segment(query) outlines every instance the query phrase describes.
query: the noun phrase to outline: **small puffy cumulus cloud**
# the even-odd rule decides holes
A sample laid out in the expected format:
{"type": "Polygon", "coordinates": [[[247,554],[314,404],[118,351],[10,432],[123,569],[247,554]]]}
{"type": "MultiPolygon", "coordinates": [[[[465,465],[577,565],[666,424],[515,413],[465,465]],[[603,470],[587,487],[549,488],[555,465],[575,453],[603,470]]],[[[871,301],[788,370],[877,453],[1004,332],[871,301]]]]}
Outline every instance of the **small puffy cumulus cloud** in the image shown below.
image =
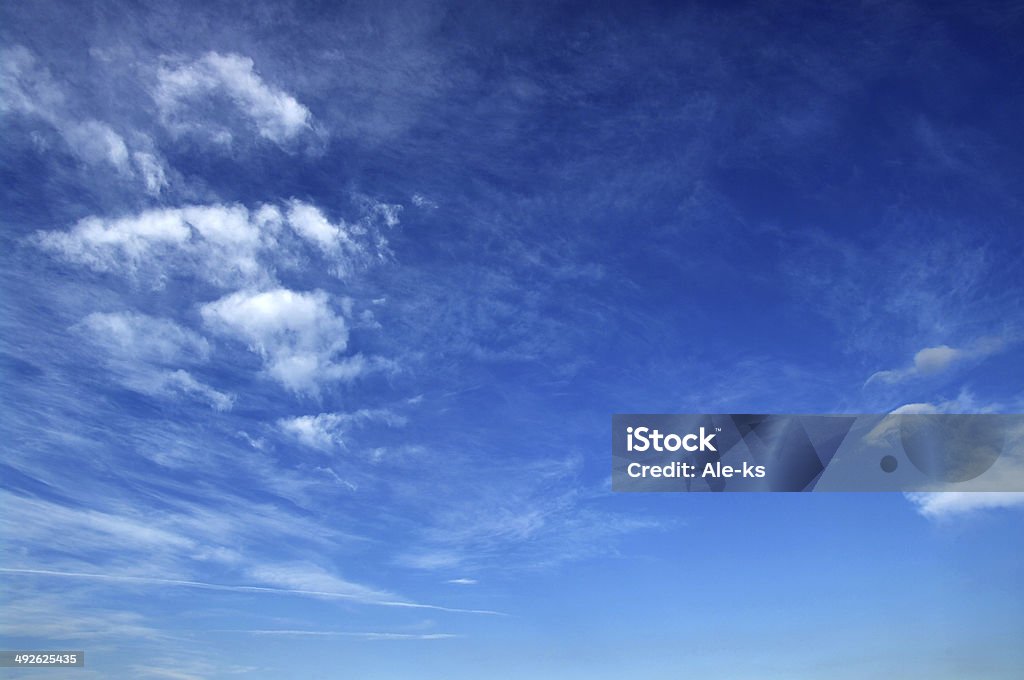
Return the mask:
{"type": "Polygon", "coordinates": [[[140,179],[149,194],[158,195],[168,186],[167,171],[163,160],[153,148],[152,142],[147,135],[132,131],[132,143],[107,123],[90,117],[74,110],[61,86],[46,67],[40,63],[32,52],[20,45],[0,51],[0,114],[25,116],[41,121],[58,133],[73,156],[87,165],[95,167],[111,167],[122,177],[140,179]]]}
{"type": "Polygon", "coordinates": [[[913,379],[934,376],[944,373],[958,364],[971,359],[981,359],[1003,350],[1006,345],[1005,339],[996,337],[992,338],[980,338],[968,348],[955,348],[944,344],[921,349],[914,356],[911,365],[902,368],[877,371],[869,377],[865,385],[874,383],[891,384],[913,379]]]}
{"type": "Polygon", "coordinates": [[[132,312],[103,313],[95,312],[86,317],[73,329],[101,350],[104,366],[122,386],[137,392],[153,396],[189,397],[206,403],[218,411],[231,409],[234,401],[233,395],[216,389],[202,382],[180,366],[193,366],[206,362],[210,354],[210,344],[202,336],[169,320],[132,312]]]}
{"type": "Polygon", "coordinates": [[[391,427],[399,427],[406,423],[406,418],[386,409],[361,409],[351,413],[323,413],[316,415],[307,415],[280,419],[277,424],[281,430],[305,445],[313,448],[326,449],[336,445],[344,447],[346,434],[358,427],[372,423],[379,423],[391,427]]]}
{"type": "Polygon", "coordinates": [[[239,55],[210,52],[191,62],[164,66],[159,69],[154,96],[165,126],[173,132],[194,132],[206,134],[216,141],[230,143],[233,138],[230,129],[215,121],[224,116],[211,109],[210,100],[218,95],[225,96],[239,114],[250,121],[260,136],[281,145],[288,143],[312,128],[310,111],[291,95],[265,82],[255,69],[253,59],[239,55]]]}
{"type": "Polygon", "coordinates": [[[943,345],[921,349],[915,354],[911,365],[904,368],[879,371],[869,376],[866,385],[874,382],[889,383],[896,383],[910,378],[934,375],[945,371],[964,356],[964,351],[943,345]]]}
{"type": "Polygon", "coordinates": [[[940,520],[962,515],[971,514],[984,510],[1024,508],[1024,492],[970,492],[944,491],[946,492],[911,493],[905,494],[921,515],[929,519],[940,520]]]}
{"type": "Polygon", "coordinates": [[[102,272],[113,272],[148,281],[155,288],[161,287],[169,276],[192,275],[221,288],[269,286],[275,281],[274,271],[296,259],[296,246],[307,244],[321,254],[331,274],[341,278],[386,252],[387,240],[373,232],[376,216],[370,205],[358,224],[331,223],[317,206],[292,198],[281,208],[269,202],[251,209],[239,204],[214,204],[156,208],[129,215],[110,218],[92,216],[84,218],[67,230],[38,232],[35,240],[41,247],[69,261],[102,272]],[[294,235],[290,240],[285,233],[285,227],[294,235]]]}
{"type": "Polygon", "coordinates": [[[295,393],[318,394],[320,386],[325,383],[351,380],[365,372],[381,366],[381,360],[368,359],[360,355],[341,357],[348,344],[348,329],[345,319],[332,308],[326,293],[320,290],[305,292],[277,288],[263,291],[239,291],[202,306],[200,310],[205,324],[214,332],[246,342],[250,349],[262,357],[267,375],[295,393]]]}

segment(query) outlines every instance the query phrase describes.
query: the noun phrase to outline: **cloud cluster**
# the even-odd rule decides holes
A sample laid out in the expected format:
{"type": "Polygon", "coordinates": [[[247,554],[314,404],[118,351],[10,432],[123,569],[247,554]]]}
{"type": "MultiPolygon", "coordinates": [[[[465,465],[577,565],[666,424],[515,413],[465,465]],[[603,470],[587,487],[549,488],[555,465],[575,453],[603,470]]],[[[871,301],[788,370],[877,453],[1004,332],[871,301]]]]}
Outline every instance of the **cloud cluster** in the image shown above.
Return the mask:
{"type": "MultiPolygon", "coordinates": [[[[264,360],[265,373],[295,393],[318,394],[321,385],[350,378],[387,362],[358,356],[340,357],[348,345],[348,324],[323,291],[293,291],[281,284],[279,273],[320,268],[339,279],[350,276],[362,266],[388,257],[388,242],[381,229],[396,226],[401,206],[381,203],[364,196],[354,196],[359,214],[354,221],[332,220],[316,205],[294,198],[252,205],[221,202],[152,207],[128,214],[85,217],[67,229],[37,232],[33,243],[64,260],[100,272],[117,274],[157,290],[174,280],[193,292],[197,281],[222,291],[220,299],[201,305],[205,326],[221,336],[242,340],[264,360]]],[[[283,145],[312,130],[312,115],[292,96],[268,83],[256,72],[253,60],[236,54],[211,52],[191,61],[165,59],[149,89],[158,107],[161,123],[173,132],[202,132],[205,138],[230,140],[243,131],[283,145]]],[[[165,192],[169,171],[155,150],[137,149],[108,124],[74,113],[63,88],[26,48],[15,48],[2,52],[0,79],[5,92],[0,111],[39,118],[57,130],[75,155],[87,163],[111,166],[120,174],[139,178],[151,195],[165,192]]],[[[78,327],[103,349],[105,363],[122,385],[149,395],[187,395],[226,410],[232,397],[205,384],[182,367],[210,354],[208,341],[170,321],[126,313],[89,315],[78,327]]]]}
{"type": "Polygon", "coordinates": [[[154,95],[164,124],[173,132],[201,132],[218,141],[230,142],[233,137],[230,129],[216,122],[216,114],[204,115],[211,99],[219,95],[225,96],[239,114],[248,120],[260,136],[278,144],[285,144],[311,129],[311,112],[291,95],[266,83],[255,70],[253,60],[236,54],[224,54],[210,52],[194,61],[176,66],[165,66],[160,69],[154,95]]]}
{"type": "MultiPolygon", "coordinates": [[[[388,243],[375,226],[382,219],[372,209],[380,203],[369,202],[359,223],[331,222],[318,207],[293,198],[280,206],[264,202],[251,210],[239,204],[192,205],[175,208],[155,208],[132,215],[113,218],[87,217],[65,231],[41,231],[33,238],[40,247],[66,260],[100,272],[117,273],[158,290],[172,278],[196,279],[231,293],[200,307],[205,326],[224,337],[239,339],[263,358],[268,375],[295,393],[317,394],[321,384],[348,380],[370,369],[389,366],[384,360],[359,356],[340,357],[348,346],[349,328],[342,314],[332,308],[328,294],[322,291],[293,291],[279,284],[276,272],[307,253],[318,252],[328,272],[338,277],[347,276],[366,263],[386,256],[388,243]]],[[[100,340],[117,362],[123,379],[134,389],[151,394],[177,392],[200,397],[223,409],[229,405],[227,396],[200,383],[184,371],[147,371],[139,368],[150,365],[170,366],[170,357],[180,360],[189,352],[205,357],[209,352],[207,341],[171,321],[130,314],[89,316],[81,326],[100,340]]]]}
{"type": "Polygon", "coordinates": [[[20,45],[0,51],[0,113],[22,115],[40,120],[58,133],[71,153],[85,164],[99,168],[113,168],[120,177],[142,180],[148,194],[159,195],[168,185],[168,173],[163,159],[153,148],[152,142],[147,135],[133,131],[131,143],[108,123],[88,117],[83,118],[72,109],[63,90],[46,67],[40,64],[33,53],[20,45]]]}

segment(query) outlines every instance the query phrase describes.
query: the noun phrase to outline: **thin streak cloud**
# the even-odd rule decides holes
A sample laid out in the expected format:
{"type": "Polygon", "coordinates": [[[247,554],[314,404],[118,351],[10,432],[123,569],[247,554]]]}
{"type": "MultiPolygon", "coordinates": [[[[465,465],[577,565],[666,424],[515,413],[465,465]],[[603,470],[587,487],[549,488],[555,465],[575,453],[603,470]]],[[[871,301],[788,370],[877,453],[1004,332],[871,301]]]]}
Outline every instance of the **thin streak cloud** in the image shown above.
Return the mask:
{"type": "Polygon", "coordinates": [[[113,575],[78,572],[66,572],[49,570],[10,568],[0,568],[0,573],[76,579],[86,579],[160,586],[171,586],[230,592],[263,593],[279,595],[292,595],[346,600],[376,606],[434,610],[442,612],[503,616],[503,613],[489,610],[457,608],[397,600],[393,601],[368,599],[357,596],[341,593],[247,585],[217,584],[185,580],[123,575],[113,575]]]}

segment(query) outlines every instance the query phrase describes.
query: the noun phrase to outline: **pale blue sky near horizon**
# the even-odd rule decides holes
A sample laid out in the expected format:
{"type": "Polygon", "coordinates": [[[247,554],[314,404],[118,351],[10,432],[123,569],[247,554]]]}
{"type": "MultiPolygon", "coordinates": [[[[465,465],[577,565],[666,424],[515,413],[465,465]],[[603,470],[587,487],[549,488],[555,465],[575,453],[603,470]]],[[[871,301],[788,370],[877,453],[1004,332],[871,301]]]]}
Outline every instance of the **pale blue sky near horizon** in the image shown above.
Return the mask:
{"type": "Polygon", "coordinates": [[[0,648],[85,649],[81,678],[484,678],[1018,678],[1024,663],[1023,494],[615,494],[609,489],[611,413],[1024,412],[1024,136],[1024,11],[1020,3],[692,4],[468,3],[129,3],[11,2],[0,9],[0,380],[0,648]]]}

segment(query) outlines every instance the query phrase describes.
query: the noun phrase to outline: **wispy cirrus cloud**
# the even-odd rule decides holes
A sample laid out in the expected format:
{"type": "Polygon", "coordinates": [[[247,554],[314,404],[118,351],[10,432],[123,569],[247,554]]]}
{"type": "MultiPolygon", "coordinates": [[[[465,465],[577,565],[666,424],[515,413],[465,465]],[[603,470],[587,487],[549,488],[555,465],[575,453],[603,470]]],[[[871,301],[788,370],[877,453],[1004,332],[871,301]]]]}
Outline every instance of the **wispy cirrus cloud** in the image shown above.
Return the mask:
{"type": "MultiPolygon", "coordinates": [[[[582,461],[576,458],[531,462],[511,469],[499,463],[469,463],[477,474],[462,477],[453,472],[464,464],[449,457],[444,464],[449,468],[444,477],[448,493],[441,495],[434,491],[428,496],[417,500],[416,512],[424,518],[423,525],[406,550],[397,556],[397,561],[404,566],[430,571],[448,571],[458,568],[519,569],[542,569],[608,552],[622,535],[644,530],[662,528],[665,524],[644,517],[619,515],[600,508],[600,492],[591,492],[580,486],[575,479],[582,461]],[[477,475],[485,464],[488,470],[484,481],[477,475]]],[[[468,586],[471,579],[450,581],[468,586]]]]}
{"type": "Polygon", "coordinates": [[[341,631],[269,629],[238,629],[236,630],[225,630],[216,632],[241,634],[257,636],[315,637],[345,637],[369,640],[442,640],[460,637],[462,635],[447,633],[414,633],[392,632],[363,632],[341,631]]]}
{"type": "Polygon", "coordinates": [[[336,597],[361,602],[386,603],[401,600],[395,594],[355,583],[329,572],[315,564],[305,563],[257,564],[246,571],[247,575],[251,580],[285,590],[301,593],[328,593],[330,597],[336,597]]]}
{"type": "Polygon", "coordinates": [[[3,602],[3,615],[0,619],[0,635],[9,637],[36,636],[42,639],[96,640],[101,639],[146,639],[166,641],[167,636],[139,613],[100,606],[94,601],[70,590],[59,592],[34,592],[18,594],[12,592],[3,602]]]}
{"type": "Polygon", "coordinates": [[[278,426],[282,431],[308,446],[323,449],[346,445],[346,434],[353,429],[376,422],[391,427],[402,426],[407,422],[407,418],[387,409],[362,409],[349,413],[325,413],[278,419],[278,426]]]}
{"type": "Polygon", "coordinates": [[[172,321],[133,312],[100,313],[94,311],[73,328],[102,350],[105,363],[115,378],[128,388],[143,394],[158,396],[185,396],[209,403],[213,408],[223,411],[231,408],[235,397],[229,393],[218,390],[202,382],[182,366],[193,366],[206,363],[210,353],[210,345],[202,336],[172,321]]]}
{"type": "Polygon", "coordinates": [[[284,144],[311,130],[312,116],[309,109],[283,90],[267,83],[257,72],[252,58],[230,53],[209,52],[193,61],[175,63],[168,59],[169,63],[159,69],[154,94],[164,124],[175,133],[189,132],[200,133],[216,141],[230,143],[233,138],[232,130],[220,121],[229,116],[211,111],[210,100],[223,95],[234,108],[233,115],[248,120],[259,135],[278,144],[284,144]]]}
{"type": "MultiPolygon", "coordinates": [[[[17,563],[9,562],[6,566],[34,569],[81,573],[89,572],[110,576],[188,580],[193,573],[212,570],[235,579],[250,569],[269,568],[283,562],[286,573],[299,573],[288,565],[303,564],[300,556],[321,553],[329,546],[351,545],[359,539],[320,522],[305,513],[225,495],[217,504],[183,500],[177,488],[164,489],[146,475],[131,475],[129,483],[148,488],[147,498],[161,508],[142,512],[123,491],[119,484],[109,485],[104,503],[95,502],[96,487],[83,501],[40,498],[8,492],[0,493],[6,511],[0,521],[8,546],[19,555],[17,563]],[[289,551],[269,556],[264,547],[267,542],[289,540],[289,551]]],[[[309,570],[326,580],[326,571],[309,570]]],[[[347,582],[339,577],[334,586],[347,582]]],[[[345,592],[354,594],[355,585],[345,592]]]]}
{"type": "MultiPolygon", "coordinates": [[[[477,614],[499,616],[504,614],[492,610],[456,608],[396,599],[380,599],[365,592],[353,592],[350,584],[346,584],[342,591],[328,590],[311,590],[304,588],[212,583],[198,581],[127,575],[62,571],[39,569],[0,567],[0,573],[34,577],[44,577],[104,581],[114,583],[169,587],[178,587],[225,592],[304,596],[325,599],[337,599],[377,606],[442,611],[452,613],[477,614]]],[[[316,581],[322,583],[320,575],[316,573],[316,581]]],[[[277,577],[271,574],[270,579],[273,583],[277,577]]]]}
{"type": "Polygon", "coordinates": [[[133,312],[117,312],[111,313],[95,312],[86,316],[79,325],[101,346],[120,357],[163,365],[171,365],[181,362],[193,364],[205,362],[209,358],[210,346],[207,340],[198,334],[170,320],[133,312]]]}
{"type": "MultiPolygon", "coordinates": [[[[472,598],[506,598],[538,626],[610,582],[629,589],[615,563],[621,545],[654,569],[678,556],[676,541],[620,539],[678,518],[647,519],[602,490],[602,414],[624,408],[795,403],[825,409],[840,402],[881,367],[901,371],[918,350],[948,343],[955,356],[923,356],[944,377],[971,363],[958,353],[1020,313],[1019,277],[993,244],[1016,244],[990,225],[1020,223],[1011,136],[991,135],[941,88],[967,82],[983,104],[997,71],[982,61],[957,71],[961,50],[936,14],[909,2],[812,17],[752,8],[576,16],[562,8],[400,6],[352,2],[316,10],[256,2],[230,14],[175,2],[143,17],[126,6],[13,4],[6,36],[23,33],[51,77],[24,85],[33,102],[47,102],[49,84],[64,96],[60,126],[25,108],[9,115],[10,129],[30,134],[3,164],[27,174],[8,190],[11,234],[51,229],[44,252],[66,266],[3,252],[0,277],[17,283],[0,341],[19,377],[5,481],[31,499],[3,535],[20,567],[68,574],[3,575],[20,590],[79,592],[85,602],[166,622],[182,609],[225,618],[214,625],[338,648],[351,631],[413,634],[396,620],[420,609],[361,607],[357,597],[473,606],[472,598]],[[502,579],[510,572],[591,558],[577,588],[531,600],[532,577],[502,579]],[[410,198],[415,226],[393,236],[399,207],[374,201],[345,212],[336,201],[362,189],[410,198]],[[400,430],[364,414],[418,393],[424,402],[400,430]],[[204,386],[237,396],[231,412],[194,408],[204,386]],[[133,335],[91,312],[167,320],[133,335]],[[357,358],[394,357],[403,369],[371,375],[357,358]],[[807,295],[795,304],[779,286],[786,271],[807,295]],[[374,456],[320,455],[314,450],[362,446],[374,456]],[[813,247],[793,235],[811,223],[824,226],[813,247]],[[929,90],[924,99],[903,93],[902,76],[929,90]],[[1002,183],[1012,204],[981,185],[1002,183]],[[345,626],[313,623],[325,610],[345,626]],[[109,383],[164,397],[144,400],[109,383]],[[948,112],[973,131],[957,136],[948,112]],[[887,215],[911,224],[902,238],[887,215]]],[[[211,678],[231,671],[182,661],[190,640],[120,672],[132,676],[211,678]]],[[[724,508],[715,521],[788,536],[805,528],[765,505],[763,513],[724,508]]],[[[723,531],[695,532],[684,538],[713,569],[723,531]]],[[[904,575],[896,552],[867,556],[888,574],[904,575]]],[[[800,588],[799,574],[778,563],[779,588],[800,588]]],[[[941,397],[909,391],[899,398],[944,408],[941,397]]],[[[311,664],[294,672],[316,676],[319,654],[298,654],[311,664]]],[[[971,37],[985,29],[965,15],[971,37]]],[[[931,385],[908,377],[892,386],[931,385]]]]}

